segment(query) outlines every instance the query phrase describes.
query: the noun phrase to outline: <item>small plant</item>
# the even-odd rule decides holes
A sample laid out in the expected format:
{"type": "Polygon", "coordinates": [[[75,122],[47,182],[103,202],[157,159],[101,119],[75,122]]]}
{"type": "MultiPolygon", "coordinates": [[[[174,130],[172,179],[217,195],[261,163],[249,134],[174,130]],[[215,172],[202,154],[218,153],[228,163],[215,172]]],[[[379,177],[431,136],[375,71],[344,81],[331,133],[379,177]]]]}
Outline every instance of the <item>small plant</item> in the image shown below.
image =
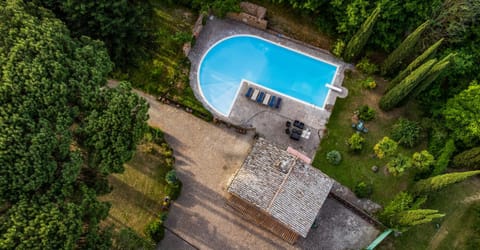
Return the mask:
{"type": "Polygon", "coordinates": [[[339,151],[335,150],[331,150],[333,151],[328,152],[326,156],[327,161],[331,164],[336,165],[340,164],[342,157],[339,151]]]}
{"type": "Polygon", "coordinates": [[[393,129],[391,133],[391,137],[401,145],[407,147],[411,147],[415,146],[418,142],[420,138],[422,128],[420,126],[417,122],[412,121],[405,119],[400,118],[397,122],[393,127],[393,129]]]}
{"type": "Polygon", "coordinates": [[[175,170],[171,170],[166,174],[165,179],[166,183],[169,185],[173,186],[177,185],[179,181],[177,177],[176,178],[176,174],[175,170]]]}
{"type": "Polygon", "coordinates": [[[145,229],[145,235],[150,239],[155,242],[160,242],[164,237],[165,231],[163,223],[164,222],[160,219],[158,218],[148,224],[147,225],[145,229]]]}
{"type": "Polygon", "coordinates": [[[343,51],[345,47],[345,42],[342,40],[338,39],[333,46],[332,53],[336,56],[341,58],[343,53],[343,51]]]}
{"type": "Polygon", "coordinates": [[[179,180],[177,180],[177,184],[175,185],[168,185],[170,184],[165,185],[164,190],[165,195],[170,197],[170,199],[175,200],[179,198],[181,191],[183,183],[179,180]]]}
{"type": "Polygon", "coordinates": [[[368,106],[369,105],[364,105],[358,108],[358,115],[359,119],[360,119],[364,121],[370,121],[374,119],[376,114],[376,111],[368,106]]]}
{"type": "Polygon", "coordinates": [[[420,172],[424,172],[431,171],[431,168],[435,162],[434,157],[426,150],[424,150],[420,152],[415,152],[412,157],[412,166],[419,170],[420,172]]]}
{"type": "Polygon", "coordinates": [[[412,165],[410,158],[407,157],[402,155],[403,154],[399,154],[388,162],[387,164],[387,168],[390,173],[395,176],[403,174],[405,170],[411,167],[412,165]]]}
{"type": "Polygon", "coordinates": [[[370,77],[367,77],[367,78],[361,81],[362,87],[366,89],[372,89],[376,88],[377,85],[374,79],[370,77]]]}
{"type": "Polygon", "coordinates": [[[376,155],[379,159],[383,159],[385,157],[392,156],[396,151],[398,147],[398,146],[397,142],[394,141],[388,137],[383,137],[374,147],[374,151],[376,155]]]}
{"type": "Polygon", "coordinates": [[[350,149],[357,152],[362,150],[365,143],[365,138],[364,138],[358,133],[354,133],[348,140],[347,142],[349,146],[350,149]]]}
{"type": "Polygon", "coordinates": [[[379,70],[377,65],[369,61],[368,58],[364,57],[356,64],[357,69],[366,74],[371,75],[375,73],[379,70]]]}
{"type": "Polygon", "coordinates": [[[363,182],[359,182],[354,188],[354,192],[358,198],[365,198],[370,197],[370,196],[373,192],[373,186],[372,184],[368,184],[362,181],[363,182]]]}

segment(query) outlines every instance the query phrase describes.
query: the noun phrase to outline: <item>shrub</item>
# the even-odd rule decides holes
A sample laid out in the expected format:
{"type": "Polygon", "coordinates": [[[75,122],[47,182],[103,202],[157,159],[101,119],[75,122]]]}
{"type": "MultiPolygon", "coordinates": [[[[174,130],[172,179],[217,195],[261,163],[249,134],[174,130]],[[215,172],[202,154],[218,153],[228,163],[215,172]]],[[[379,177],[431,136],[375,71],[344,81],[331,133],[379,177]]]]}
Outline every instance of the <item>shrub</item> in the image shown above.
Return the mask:
{"type": "Polygon", "coordinates": [[[181,181],[177,179],[177,184],[175,185],[168,185],[170,184],[165,185],[164,190],[165,195],[169,196],[171,200],[177,200],[181,193],[182,185],[183,185],[181,181]]]}
{"type": "Polygon", "coordinates": [[[361,151],[363,148],[364,143],[365,145],[365,139],[358,133],[354,133],[348,140],[347,142],[349,146],[352,151],[361,151]]]}
{"type": "Polygon", "coordinates": [[[358,198],[366,198],[370,196],[372,194],[373,190],[373,186],[372,184],[368,184],[362,181],[363,182],[359,182],[354,188],[354,192],[358,198]]]}
{"type": "Polygon", "coordinates": [[[337,57],[342,57],[343,51],[345,47],[345,42],[342,40],[338,39],[333,46],[332,53],[337,57]]]}
{"type": "Polygon", "coordinates": [[[165,176],[165,180],[167,184],[173,186],[177,185],[178,181],[179,181],[177,177],[176,176],[176,171],[174,170],[170,170],[165,176]]]}
{"type": "Polygon", "coordinates": [[[392,156],[396,151],[398,146],[397,142],[394,141],[388,137],[383,137],[374,147],[374,151],[376,155],[379,159],[381,159],[385,157],[392,156]]]}
{"type": "Polygon", "coordinates": [[[480,169],[480,147],[476,147],[471,149],[470,149],[463,152],[457,155],[453,158],[453,165],[456,167],[464,167],[474,169],[480,169]]]}
{"type": "Polygon", "coordinates": [[[378,71],[378,67],[376,64],[372,63],[367,59],[369,58],[364,57],[357,63],[356,68],[362,72],[369,75],[376,73],[378,71]]]}
{"type": "Polygon", "coordinates": [[[435,162],[433,155],[432,155],[426,150],[424,150],[420,152],[415,152],[412,157],[412,166],[419,170],[419,172],[427,172],[431,171],[431,168],[435,162]]]}
{"type": "Polygon", "coordinates": [[[403,154],[399,154],[388,162],[387,165],[388,172],[395,176],[403,174],[404,171],[412,166],[412,164],[410,158],[407,157],[402,155],[403,154]]]}
{"type": "Polygon", "coordinates": [[[376,114],[376,111],[368,106],[369,105],[364,105],[358,108],[359,119],[360,119],[364,121],[370,121],[374,119],[376,114]]]}
{"type": "Polygon", "coordinates": [[[453,139],[449,139],[445,144],[434,166],[434,169],[432,175],[439,175],[445,172],[450,162],[450,160],[454,153],[456,149],[455,144],[453,139]]]}
{"type": "Polygon", "coordinates": [[[370,77],[367,77],[367,78],[361,81],[361,84],[363,88],[368,89],[372,89],[376,88],[377,85],[374,79],[370,77]]]}
{"type": "Polygon", "coordinates": [[[331,150],[333,151],[328,152],[326,156],[327,161],[331,164],[336,165],[340,164],[342,157],[339,151],[335,150],[331,150]]]}
{"type": "Polygon", "coordinates": [[[420,126],[417,122],[412,121],[405,119],[400,118],[397,122],[393,127],[393,129],[391,133],[391,137],[401,145],[407,147],[411,147],[415,146],[418,142],[420,137],[422,128],[420,126]]]}
{"type": "Polygon", "coordinates": [[[214,14],[222,18],[229,12],[240,12],[241,10],[239,4],[239,0],[216,0],[212,3],[211,7],[214,14]]]}
{"type": "Polygon", "coordinates": [[[164,225],[163,227],[163,222],[159,219],[155,219],[155,220],[151,222],[148,224],[147,225],[145,229],[145,235],[150,239],[155,242],[159,242],[163,239],[165,232],[164,225]]]}

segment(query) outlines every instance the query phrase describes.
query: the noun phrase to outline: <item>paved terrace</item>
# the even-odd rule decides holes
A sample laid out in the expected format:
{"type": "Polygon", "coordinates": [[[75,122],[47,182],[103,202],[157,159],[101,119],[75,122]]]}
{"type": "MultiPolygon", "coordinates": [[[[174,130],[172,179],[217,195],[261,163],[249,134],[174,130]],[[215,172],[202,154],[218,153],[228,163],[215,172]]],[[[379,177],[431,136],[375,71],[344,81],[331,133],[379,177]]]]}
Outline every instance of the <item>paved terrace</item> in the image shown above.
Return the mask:
{"type": "MultiPolygon", "coordinates": [[[[349,93],[345,88],[342,94],[334,91],[330,91],[325,104],[327,110],[304,104],[292,99],[287,96],[280,95],[282,98],[282,104],[280,109],[272,109],[249,100],[243,96],[249,86],[247,83],[240,86],[239,96],[235,101],[229,117],[225,117],[209,107],[205,100],[201,96],[197,79],[197,73],[200,62],[203,56],[212,45],[224,38],[234,35],[246,34],[258,36],[276,43],[302,52],[332,63],[339,65],[333,86],[341,87],[344,77],[343,72],[348,65],[334,57],[329,52],[303,44],[278,34],[271,33],[248,26],[242,23],[227,19],[221,20],[214,18],[210,18],[197,39],[195,45],[189,53],[189,58],[191,62],[190,81],[191,86],[197,98],[217,117],[228,122],[246,127],[255,127],[257,132],[262,136],[275,143],[286,147],[290,146],[301,151],[312,159],[320,142],[322,133],[331,114],[330,110],[333,106],[337,97],[345,97],[349,93]],[[302,138],[300,141],[293,141],[285,133],[285,121],[299,120],[305,123],[307,128],[311,130],[311,137],[307,140],[302,138]]],[[[256,86],[258,89],[265,90],[260,87],[256,86]]],[[[275,95],[280,96],[276,92],[275,95]]]]}

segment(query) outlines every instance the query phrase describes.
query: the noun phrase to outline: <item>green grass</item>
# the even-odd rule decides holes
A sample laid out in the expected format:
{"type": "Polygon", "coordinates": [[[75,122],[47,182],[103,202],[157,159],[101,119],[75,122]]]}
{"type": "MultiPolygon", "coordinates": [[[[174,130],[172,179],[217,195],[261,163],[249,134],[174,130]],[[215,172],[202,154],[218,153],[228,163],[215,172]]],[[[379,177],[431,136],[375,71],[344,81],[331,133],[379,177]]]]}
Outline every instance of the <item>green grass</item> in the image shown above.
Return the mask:
{"type": "Polygon", "coordinates": [[[109,177],[109,181],[113,188],[112,192],[100,198],[103,201],[107,201],[112,204],[106,223],[113,223],[117,229],[124,227],[130,227],[140,235],[144,235],[144,227],[157,216],[162,208],[161,204],[164,197],[165,174],[171,169],[171,164],[165,160],[169,158],[172,152],[166,143],[159,145],[151,143],[145,143],[139,146],[132,160],[125,164],[125,171],[121,174],[114,174],[109,177]]]}
{"type": "MultiPolygon", "coordinates": [[[[386,113],[382,112],[378,107],[377,103],[383,92],[382,81],[378,80],[380,86],[373,90],[369,90],[363,89],[359,81],[363,76],[357,73],[347,73],[345,78],[344,85],[349,91],[349,96],[345,99],[337,99],[332,115],[328,123],[327,136],[322,139],[319,149],[316,154],[313,165],[341,183],[352,189],[358,182],[362,181],[373,184],[374,190],[371,198],[375,201],[381,204],[385,204],[392,199],[394,195],[401,191],[406,189],[412,182],[412,174],[407,172],[402,176],[393,176],[387,173],[384,167],[389,160],[374,158],[373,147],[381,138],[389,135],[392,126],[400,116],[406,116],[406,109],[410,119],[415,119],[418,114],[414,105],[410,105],[406,107],[397,109],[392,112],[386,113]],[[366,123],[366,127],[370,130],[367,134],[362,134],[366,140],[363,150],[359,153],[354,153],[349,150],[346,140],[355,132],[351,126],[353,113],[358,107],[365,104],[368,105],[376,110],[376,118],[366,123]],[[343,158],[341,163],[335,166],[326,161],[326,153],[332,150],[337,150],[341,152],[343,158]],[[380,168],[378,173],[374,173],[370,168],[375,165],[380,168]]],[[[410,157],[413,152],[420,150],[425,145],[420,145],[413,149],[405,149],[399,146],[399,152],[410,157]]]]}
{"type": "Polygon", "coordinates": [[[183,53],[182,48],[183,44],[192,38],[191,31],[197,16],[189,10],[178,6],[167,6],[161,1],[151,1],[154,15],[150,29],[155,30],[156,38],[155,45],[149,50],[150,57],[142,58],[138,63],[138,67],[132,67],[121,73],[117,72],[114,77],[124,80],[131,81],[134,87],[141,89],[151,94],[165,96],[190,108],[194,111],[193,113],[209,120],[212,116],[195,97],[193,92],[189,84],[189,77],[190,63],[183,53]]]}

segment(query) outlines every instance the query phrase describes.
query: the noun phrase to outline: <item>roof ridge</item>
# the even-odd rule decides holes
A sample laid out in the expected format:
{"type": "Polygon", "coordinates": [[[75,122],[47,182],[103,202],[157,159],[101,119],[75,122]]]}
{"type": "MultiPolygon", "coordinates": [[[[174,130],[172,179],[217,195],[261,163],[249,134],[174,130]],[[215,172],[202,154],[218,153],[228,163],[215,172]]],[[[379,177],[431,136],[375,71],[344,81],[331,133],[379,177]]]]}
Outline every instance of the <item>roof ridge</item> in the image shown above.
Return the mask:
{"type": "Polygon", "coordinates": [[[283,180],[275,194],[272,198],[272,199],[269,204],[265,210],[266,211],[270,213],[271,209],[272,206],[278,195],[283,188],[283,187],[291,173],[293,169],[297,162],[297,158],[296,156],[292,162],[291,167],[290,167],[288,172],[285,176],[283,180]]]}

